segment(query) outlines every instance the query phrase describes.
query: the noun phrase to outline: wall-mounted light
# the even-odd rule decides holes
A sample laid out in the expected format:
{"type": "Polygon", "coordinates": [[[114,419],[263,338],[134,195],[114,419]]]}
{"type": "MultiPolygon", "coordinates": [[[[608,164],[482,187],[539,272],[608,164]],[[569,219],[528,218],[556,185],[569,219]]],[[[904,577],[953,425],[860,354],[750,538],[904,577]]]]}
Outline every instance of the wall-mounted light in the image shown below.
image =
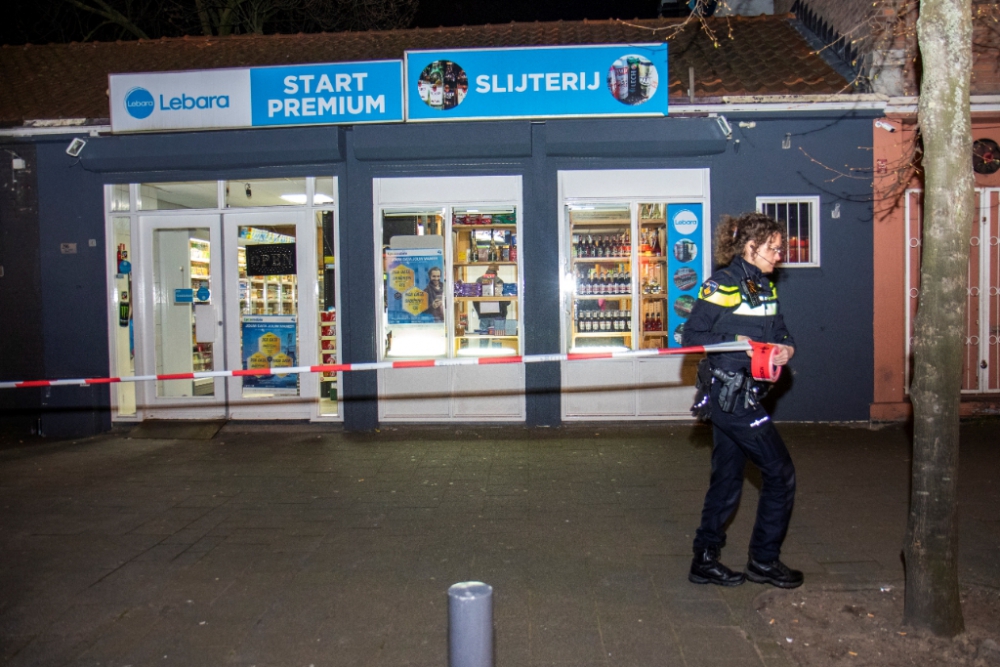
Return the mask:
{"type": "Polygon", "coordinates": [[[879,128],[891,133],[895,133],[896,129],[893,125],[881,119],[877,119],[874,123],[875,127],[879,128]]]}
{"type": "Polygon", "coordinates": [[[250,183],[248,182],[249,183],[245,183],[245,194],[247,199],[251,199],[252,197],[252,192],[250,183]]]}
{"type": "Polygon", "coordinates": [[[786,150],[791,148],[791,133],[786,133],[781,145],[782,149],[786,149],[786,150]]]}
{"type": "Polygon", "coordinates": [[[717,116],[716,120],[721,130],[724,134],[726,136],[727,140],[732,138],[732,130],[731,126],[727,120],[724,116],[717,116]]]}
{"type": "Polygon", "coordinates": [[[78,157],[81,153],[87,143],[86,140],[77,137],[72,139],[65,152],[72,157],[78,157]]]}

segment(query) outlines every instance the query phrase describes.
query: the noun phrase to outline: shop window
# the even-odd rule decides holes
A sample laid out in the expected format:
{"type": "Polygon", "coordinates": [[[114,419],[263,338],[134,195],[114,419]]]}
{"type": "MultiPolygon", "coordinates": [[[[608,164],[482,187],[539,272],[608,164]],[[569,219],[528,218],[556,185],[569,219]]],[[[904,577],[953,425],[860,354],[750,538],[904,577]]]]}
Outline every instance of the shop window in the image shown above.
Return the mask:
{"type": "Polygon", "coordinates": [[[574,202],[565,206],[572,271],[565,289],[569,294],[568,348],[570,352],[661,348],[680,345],[684,322],[691,311],[701,279],[701,204],[635,201],[613,203],[574,202]]]}
{"type": "Polygon", "coordinates": [[[335,200],[334,185],[334,179],[331,177],[317,177],[315,180],[313,203],[316,206],[324,206],[333,204],[335,200]]]}
{"type": "Polygon", "coordinates": [[[128,184],[115,184],[110,187],[111,193],[110,202],[111,206],[110,209],[112,213],[123,212],[128,212],[130,209],[130,197],[129,193],[130,189],[128,184]]]}
{"type": "Polygon", "coordinates": [[[144,211],[165,210],[200,209],[214,209],[218,207],[218,186],[215,180],[205,182],[149,183],[140,184],[138,195],[138,209],[144,211]]]}
{"type": "Polygon", "coordinates": [[[425,209],[385,210],[382,216],[384,282],[383,327],[383,358],[433,358],[514,356],[520,351],[519,312],[519,280],[517,250],[517,215],[515,207],[482,205],[425,209]]]}
{"type": "Polygon", "coordinates": [[[819,209],[820,199],[817,195],[805,197],[757,197],[757,210],[770,216],[784,225],[786,231],[785,238],[786,252],[782,262],[782,266],[803,266],[818,267],[820,263],[819,232],[819,209]]]}
{"type": "MultiPolygon", "coordinates": [[[[304,206],[307,202],[306,178],[280,178],[276,179],[244,180],[226,181],[225,188],[226,208],[236,208],[290,206],[304,206]]],[[[321,198],[321,194],[317,194],[313,200],[321,198]]],[[[332,201],[332,191],[329,197],[332,201]]]]}
{"type": "Polygon", "coordinates": [[[383,327],[384,332],[382,350],[384,358],[439,358],[447,356],[447,328],[445,323],[446,293],[444,242],[445,208],[427,209],[387,210],[382,213],[383,274],[384,278],[383,327]]]}

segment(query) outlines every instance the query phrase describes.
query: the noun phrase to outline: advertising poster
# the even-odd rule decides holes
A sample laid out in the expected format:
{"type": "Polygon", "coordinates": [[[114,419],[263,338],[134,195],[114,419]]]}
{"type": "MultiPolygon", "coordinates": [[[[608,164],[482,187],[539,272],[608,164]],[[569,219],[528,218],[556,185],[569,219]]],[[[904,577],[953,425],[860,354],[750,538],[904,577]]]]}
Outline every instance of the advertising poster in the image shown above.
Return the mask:
{"type": "MultiPolygon", "coordinates": [[[[263,315],[261,316],[243,316],[241,324],[242,354],[243,368],[247,370],[269,368],[276,371],[283,367],[294,367],[297,362],[296,342],[297,338],[297,324],[295,316],[263,315]]],[[[287,395],[298,395],[298,375],[284,375],[276,372],[270,375],[242,377],[244,392],[249,389],[267,390],[268,394],[287,395]]]]}
{"type": "Polygon", "coordinates": [[[705,259],[703,253],[707,251],[703,242],[704,230],[701,204],[667,204],[667,246],[666,253],[668,258],[667,301],[667,315],[668,347],[680,347],[683,326],[695,304],[700,286],[704,278],[702,269],[705,259]]]}
{"type": "Polygon", "coordinates": [[[406,324],[430,324],[444,321],[444,296],[443,251],[439,249],[387,249],[386,254],[386,283],[388,323],[393,325],[406,324]]]}
{"type": "Polygon", "coordinates": [[[442,51],[409,51],[405,54],[406,120],[439,121],[481,119],[606,116],[665,116],[668,110],[667,44],[646,44],[454,50],[442,51]]]}

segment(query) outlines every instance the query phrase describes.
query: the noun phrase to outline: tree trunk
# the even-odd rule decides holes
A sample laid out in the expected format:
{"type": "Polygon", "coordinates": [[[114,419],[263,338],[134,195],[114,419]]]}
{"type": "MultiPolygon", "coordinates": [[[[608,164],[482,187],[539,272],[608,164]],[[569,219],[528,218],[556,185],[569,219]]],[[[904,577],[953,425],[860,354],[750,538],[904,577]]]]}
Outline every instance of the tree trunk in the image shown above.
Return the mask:
{"type": "Polygon", "coordinates": [[[904,550],[906,577],[904,623],[943,636],[954,636],[963,630],[957,567],[958,532],[957,519],[957,482],[959,443],[959,415],[970,232],[974,213],[974,185],[971,156],[971,127],[969,94],[971,71],[971,0],[921,0],[917,30],[923,68],[918,114],[924,149],[925,186],[920,299],[915,323],[914,374],[911,396],[914,413],[914,436],[910,509],[904,550]]]}

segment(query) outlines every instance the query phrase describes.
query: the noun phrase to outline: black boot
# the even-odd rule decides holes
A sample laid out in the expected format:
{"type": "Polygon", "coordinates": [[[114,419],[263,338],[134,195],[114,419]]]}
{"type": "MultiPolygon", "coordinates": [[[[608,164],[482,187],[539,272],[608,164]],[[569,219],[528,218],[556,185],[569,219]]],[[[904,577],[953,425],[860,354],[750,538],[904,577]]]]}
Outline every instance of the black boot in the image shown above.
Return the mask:
{"type": "Polygon", "coordinates": [[[790,568],[777,559],[770,562],[761,562],[750,557],[747,564],[746,573],[746,578],[755,583],[768,583],[777,587],[789,589],[801,586],[804,580],[803,572],[790,568]]]}
{"type": "Polygon", "coordinates": [[[746,576],[741,572],[734,572],[719,562],[720,552],[719,547],[708,547],[695,551],[689,575],[689,581],[698,584],[713,584],[725,586],[738,586],[744,582],[746,576]]]}

